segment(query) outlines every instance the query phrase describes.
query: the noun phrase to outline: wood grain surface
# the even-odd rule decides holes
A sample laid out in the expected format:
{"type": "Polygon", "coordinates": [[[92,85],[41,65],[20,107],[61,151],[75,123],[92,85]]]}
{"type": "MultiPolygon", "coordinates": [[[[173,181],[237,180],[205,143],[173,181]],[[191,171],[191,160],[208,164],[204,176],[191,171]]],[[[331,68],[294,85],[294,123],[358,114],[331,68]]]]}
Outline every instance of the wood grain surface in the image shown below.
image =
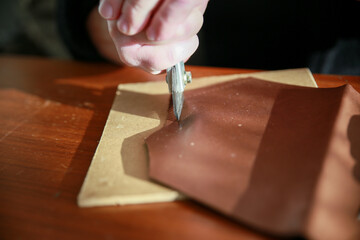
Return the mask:
{"type": "MultiPolygon", "coordinates": [[[[76,199],[99,140],[115,95],[116,88],[119,83],[154,81],[164,81],[165,75],[154,76],[133,68],[119,67],[103,63],[86,63],[17,56],[1,56],[0,61],[0,239],[246,239],[272,239],[248,227],[234,222],[192,201],[180,201],[172,203],[165,203],[81,209],[76,204],[76,199]]],[[[314,74],[319,87],[333,87],[349,83],[360,92],[360,77],[350,76],[320,75],[314,74]]],[[[194,77],[252,72],[253,70],[200,67],[188,67],[194,77]]]]}

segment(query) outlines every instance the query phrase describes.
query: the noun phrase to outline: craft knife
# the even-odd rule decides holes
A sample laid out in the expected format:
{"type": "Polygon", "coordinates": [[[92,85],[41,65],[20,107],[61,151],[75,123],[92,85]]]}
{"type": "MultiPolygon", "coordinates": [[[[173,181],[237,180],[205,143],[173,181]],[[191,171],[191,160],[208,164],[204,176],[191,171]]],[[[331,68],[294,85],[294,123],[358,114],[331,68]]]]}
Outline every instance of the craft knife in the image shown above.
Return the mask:
{"type": "Polygon", "coordinates": [[[191,72],[187,72],[185,71],[184,62],[182,61],[178,63],[171,67],[166,70],[166,81],[168,85],[169,91],[172,95],[173,107],[175,116],[178,121],[179,121],[181,114],[183,106],[184,98],[183,92],[187,83],[191,83],[192,79],[192,77],[191,72]]]}

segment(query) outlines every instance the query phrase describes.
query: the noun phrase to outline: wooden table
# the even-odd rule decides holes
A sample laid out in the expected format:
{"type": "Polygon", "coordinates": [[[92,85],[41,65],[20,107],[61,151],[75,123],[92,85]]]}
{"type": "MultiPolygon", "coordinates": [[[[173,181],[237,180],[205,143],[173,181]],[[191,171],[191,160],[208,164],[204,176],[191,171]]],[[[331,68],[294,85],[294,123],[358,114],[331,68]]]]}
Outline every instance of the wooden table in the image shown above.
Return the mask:
{"type": "MultiPolygon", "coordinates": [[[[77,239],[81,238],[92,239],[267,239],[271,238],[232,221],[192,201],[180,201],[172,203],[165,203],[81,209],[76,204],[76,199],[103,130],[115,93],[115,89],[119,83],[147,81],[164,81],[164,75],[154,76],[132,68],[120,68],[107,64],[84,63],[24,57],[2,56],[0,60],[0,239],[77,239]]],[[[325,75],[314,75],[319,87],[335,87],[349,82],[360,92],[360,77],[325,75]]],[[[194,77],[251,72],[251,70],[198,67],[189,67],[194,77]]]]}

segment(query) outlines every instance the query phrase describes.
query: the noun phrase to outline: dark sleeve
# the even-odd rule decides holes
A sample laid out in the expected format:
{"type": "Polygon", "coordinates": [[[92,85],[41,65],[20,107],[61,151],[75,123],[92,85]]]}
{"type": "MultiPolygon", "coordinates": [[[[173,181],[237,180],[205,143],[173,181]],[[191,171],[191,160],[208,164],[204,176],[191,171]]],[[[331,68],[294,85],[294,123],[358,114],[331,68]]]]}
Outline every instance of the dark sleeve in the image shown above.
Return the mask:
{"type": "Polygon", "coordinates": [[[57,23],[59,32],[65,44],[71,53],[74,58],[78,60],[91,61],[107,61],[99,53],[93,44],[91,40],[87,31],[86,25],[86,21],[89,14],[94,7],[98,4],[99,0],[57,0],[57,23]]]}

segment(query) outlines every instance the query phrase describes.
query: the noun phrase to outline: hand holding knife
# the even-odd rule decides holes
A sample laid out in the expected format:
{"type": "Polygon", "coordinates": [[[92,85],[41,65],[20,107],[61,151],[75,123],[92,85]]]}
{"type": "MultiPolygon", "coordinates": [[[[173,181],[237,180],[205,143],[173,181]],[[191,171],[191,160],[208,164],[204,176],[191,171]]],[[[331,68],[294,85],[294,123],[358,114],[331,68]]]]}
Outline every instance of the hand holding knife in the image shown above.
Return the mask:
{"type": "MultiPolygon", "coordinates": [[[[185,72],[183,59],[188,59],[197,49],[199,42],[197,35],[203,23],[203,16],[209,0],[139,0],[135,1],[131,0],[100,0],[99,9],[99,13],[107,22],[107,26],[100,26],[90,27],[91,37],[95,45],[105,57],[121,64],[137,67],[154,74],[160,73],[164,69],[168,68],[166,78],[173,100],[175,117],[179,120],[180,118],[184,100],[183,92],[186,84],[192,81],[190,72],[185,72]],[[105,29],[105,33],[97,31],[105,29]],[[177,62],[173,67],[167,68],[177,62]],[[112,45],[115,44],[116,50],[112,45]]],[[[91,18],[90,23],[99,23],[98,19],[91,18]]]]}

